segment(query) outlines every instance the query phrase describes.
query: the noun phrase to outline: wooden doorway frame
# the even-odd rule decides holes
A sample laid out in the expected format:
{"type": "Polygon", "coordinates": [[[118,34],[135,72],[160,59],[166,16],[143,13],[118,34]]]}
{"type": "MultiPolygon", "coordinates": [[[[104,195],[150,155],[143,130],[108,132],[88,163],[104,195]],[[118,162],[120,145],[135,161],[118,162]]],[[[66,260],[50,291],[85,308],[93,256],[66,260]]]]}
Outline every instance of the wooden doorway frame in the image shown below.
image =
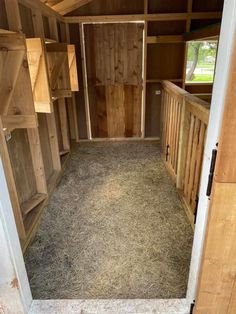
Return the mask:
{"type": "Polygon", "coordinates": [[[85,102],[86,122],[87,128],[88,140],[94,140],[92,141],[101,140],[126,140],[126,139],[130,140],[140,139],[140,140],[145,138],[145,127],[146,95],[146,77],[145,79],[146,73],[146,37],[147,27],[146,24],[148,23],[143,20],[137,20],[132,21],[123,21],[117,22],[119,21],[105,22],[85,22],[79,24],[80,36],[81,40],[80,42],[81,52],[82,68],[85,102]],[[90,104],[88,92],[88,82],[87,69],[86,50],[85,35],[84,30],[84,26],[88,25],[105,24],[128,24],[126,23],[137,24],[143,24],[144,28],[143,31],[143,36],[142,59],[142,79],[143,83],[142,87],[141,106],[141,118],[140,125],[141,133],[140,137],[122,138],[94,138],[92,135],[91,123],[90,104]]]}
{"type": "MultiPolygon", "coordinates": [[[[170,300],[165,309],[166,313],[170,313],[173,308],[174,303],[179,306],[176,313],[187,314],[187,309],[196,297],[199,273],[202,256],[206,230],[207,226],[209,199],[206,195],[206,191],[212,151],[218,142],[220,132],[227,89],[228,79],[230,75],[231,57],[233,54],[236,30],[236,4],[235,0],[226,0],[224,9],[219,47],[218,59],[216,69],[216,74],[214,86],[210,119],[206,147],[204,155],[203,172],[201,182],[199,208],[194,241],[189,279],[188,290],[186,300],[170,300]],[[180,306],[183,306],[181,310],[180,306]]],[[[31,306],[38,302],[32,298],[32,297],[17,233],[8,191],[1,161],[0,159],[0,245],[1,252],[0,283],[0,289],[2,306],[8,307],[11,312],[24,313],[28,313],[31,306]]],[[[56,302],[60,302],[63,307],[67,303],[81,302],[79,300],[75,301],[70,300],[66,301],[52,300],[50,304],[56,306],[56,302]]],[[[154,300],[153,306],[157,306],[163,301],[154,300]]],[[[48,301],[40,301],[43,307],[48,301]]],[[[210,313],[201,311],[203,313],[210,313]]]]}

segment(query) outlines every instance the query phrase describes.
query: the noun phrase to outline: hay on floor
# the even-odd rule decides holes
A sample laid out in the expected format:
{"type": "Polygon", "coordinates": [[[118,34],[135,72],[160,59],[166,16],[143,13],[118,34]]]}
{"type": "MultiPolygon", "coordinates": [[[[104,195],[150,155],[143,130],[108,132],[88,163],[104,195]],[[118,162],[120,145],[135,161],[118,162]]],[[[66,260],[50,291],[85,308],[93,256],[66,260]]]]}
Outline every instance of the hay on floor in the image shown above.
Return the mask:
{"type": "Polygon", "coordinates": [[[25,260],[33,295],[37,299],[48,299],[125,298],[180,298],[185,297],[190,261],[193,233],[174,186],[166,171],[160,155],[160,148],[156,142],[98,142],[96,143],[84,143],[76,146],[63,178],[44,213],[40,227],[33,242],[28,249],[25,260]]]}

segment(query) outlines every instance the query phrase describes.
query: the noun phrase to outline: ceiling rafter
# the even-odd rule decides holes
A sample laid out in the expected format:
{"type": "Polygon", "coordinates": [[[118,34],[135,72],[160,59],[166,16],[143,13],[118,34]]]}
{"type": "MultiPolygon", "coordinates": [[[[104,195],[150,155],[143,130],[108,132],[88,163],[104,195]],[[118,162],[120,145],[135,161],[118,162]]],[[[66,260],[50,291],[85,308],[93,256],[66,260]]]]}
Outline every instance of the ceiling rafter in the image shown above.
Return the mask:
{"type": "Polygon", "coordinates": [[[54,0],[55,1],[45,0],[41,0],[41,1],[50,6],[51,6],[51,8],[57,12],[62,15],[64,15],[87,4],[91,2],[93,0],[63,0],[59,2],[54,0]]]}

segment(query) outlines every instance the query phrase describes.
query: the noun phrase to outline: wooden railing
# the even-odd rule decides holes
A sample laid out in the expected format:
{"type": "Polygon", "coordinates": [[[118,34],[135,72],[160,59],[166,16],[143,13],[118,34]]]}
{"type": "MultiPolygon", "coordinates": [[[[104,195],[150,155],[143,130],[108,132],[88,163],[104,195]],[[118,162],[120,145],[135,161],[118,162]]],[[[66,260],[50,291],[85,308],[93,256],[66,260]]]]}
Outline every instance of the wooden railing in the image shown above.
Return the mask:
{"type": "Polygon", "coordinates": [[[162,150],[167,167],[176,181],[176,186],[186,207],[188,215],[193,225],[194,220],[194,216],[197,204],[198,197],[203,155],[205,144],[206,133],[209,117],[209,104],[202,100],[190,94],[168,81],[162,83],[163,88],[162,97],[162,122],[161,126],[162,132],[162,150]]]}
{"type": "Polygon", "coordinates": [[[162,150],[165,156],[165,160],[168,167],[170,171],[174,178],[176,178],[177,174],[178,161],[179,147],[180,131],[181,119],[182,111],[184,103],[184,96],[188,94],[187,92],[180,88],[176,85],[168,81],[162,81],[162,107],[161,128],[162,150]]]}

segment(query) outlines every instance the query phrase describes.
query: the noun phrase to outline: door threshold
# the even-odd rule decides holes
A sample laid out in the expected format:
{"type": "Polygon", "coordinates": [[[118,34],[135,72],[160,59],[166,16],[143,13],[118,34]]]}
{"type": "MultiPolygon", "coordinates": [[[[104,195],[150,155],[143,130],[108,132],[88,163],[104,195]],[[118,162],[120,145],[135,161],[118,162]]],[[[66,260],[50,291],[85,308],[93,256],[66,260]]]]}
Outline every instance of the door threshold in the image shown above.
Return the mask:
{"type": "Polygon", "coordinates": [[[80,299],[76,300],[33,300],[33,302],[29,314],[54,314],[59,313],[64,314],[76,314],[80,313],[87,314],[147,314],[189,314],[190,307],[186,299],[116,299],[110,299],[106,300],[98,299],[80,299]]]}

